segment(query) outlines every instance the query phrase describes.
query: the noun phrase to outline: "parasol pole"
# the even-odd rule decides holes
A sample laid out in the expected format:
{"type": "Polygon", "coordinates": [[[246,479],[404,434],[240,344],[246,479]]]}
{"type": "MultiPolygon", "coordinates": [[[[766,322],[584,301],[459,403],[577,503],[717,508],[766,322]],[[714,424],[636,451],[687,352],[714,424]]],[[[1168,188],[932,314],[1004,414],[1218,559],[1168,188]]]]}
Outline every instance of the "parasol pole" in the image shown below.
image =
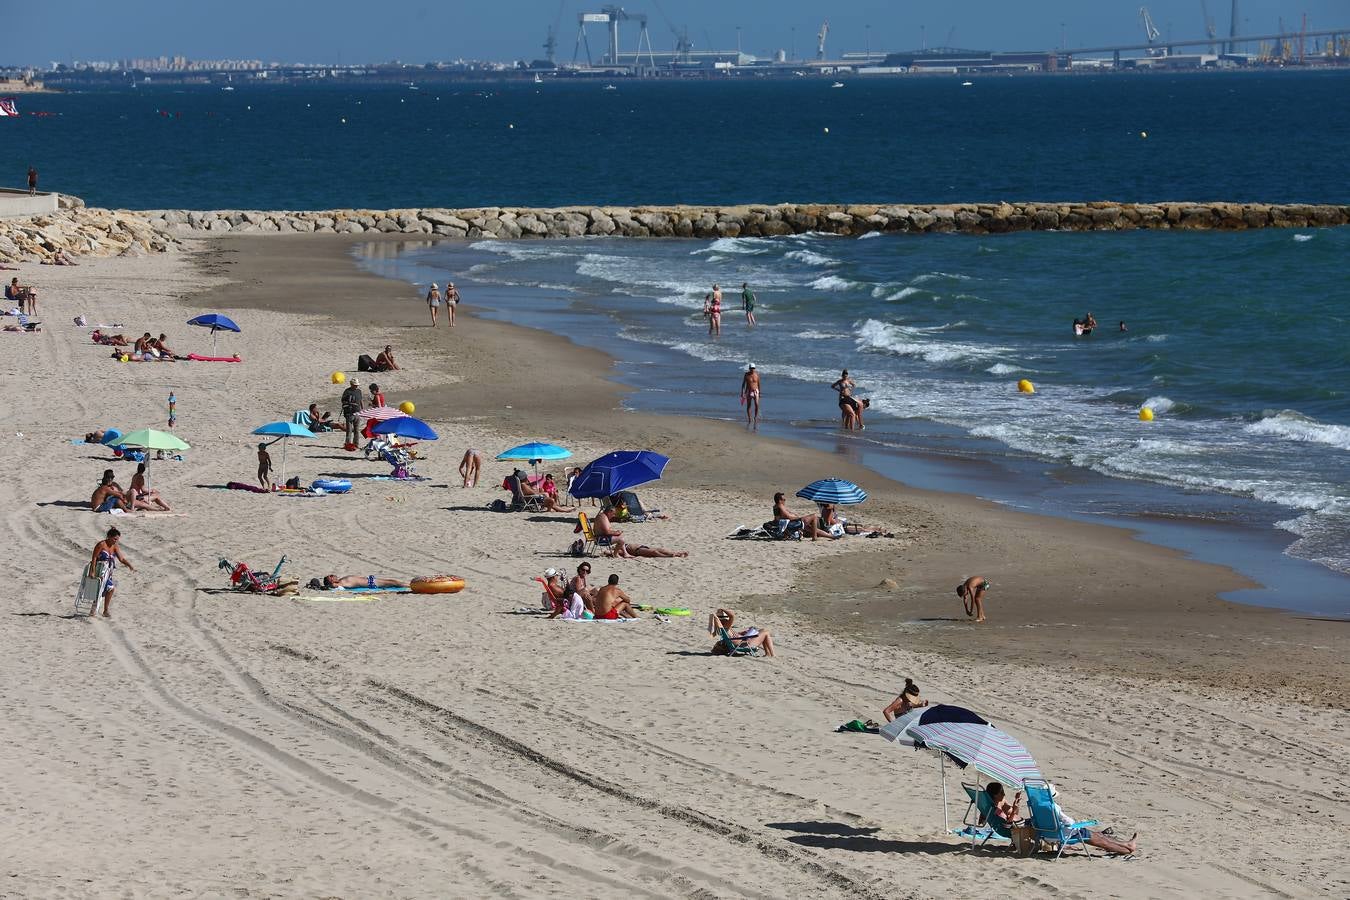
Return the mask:
{"type": "Polygon", "coordinates": [[[287,453],[289,441],[289,436],[283,438],[283,463],[281,472],[282,476],[282,485],[284,488],[287,468],[287,453]]]}
{"type": "Polygon", "coordinates": [[[213,325],[211,329],[211,332],[213,344],[213,356],[218,356],[217,345],[217,327],[213,325]]]}
{"type": "Polygon", "coordinates": [[[944,834],[950,832],[948,816],[947,789],[945,778],[945,753],[939,753],[942,787],[942,793],[944,817],[944,834]]]}

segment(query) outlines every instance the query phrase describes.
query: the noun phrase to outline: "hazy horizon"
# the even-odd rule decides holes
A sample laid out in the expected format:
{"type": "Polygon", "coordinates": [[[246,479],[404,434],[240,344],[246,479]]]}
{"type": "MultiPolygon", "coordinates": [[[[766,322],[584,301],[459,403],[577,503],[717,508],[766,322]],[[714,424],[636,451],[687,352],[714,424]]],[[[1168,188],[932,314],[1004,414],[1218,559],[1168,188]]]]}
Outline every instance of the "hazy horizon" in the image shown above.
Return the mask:
{"type": "MultiPolygon", "coordinates": [[[[61,4],[27,4],[7,11],[8,38],[0,65],[48,67],[51,63],[182,55],[192,59],[257,59],[267,62],[371,63],[395,60],[414,64],[461,59],[510,61],[541,58],[547,30],[556,23],[558,61],[572,60],[580,11],[597,11],[603,4],[566,0],[499,0],[493,3],[386,0],[373,15],[368,4],[354,0],[285,3],[233,0],[226,15],[219,6],[152,0],[109,4],[101,0],[69,0],[61,4]]],[[[813,57],[821,21],[829,19],[828,55],[868,48],[897,50],[948,45],[981,49],[1033,49],[1141,42],[1138,0],[1087,4],[1065,0],[1036,0],[1015,4],[993,0],[921,1],[899,8],[883,0],[860,0],[845,7],[820,0],[636,0],[626,8],[632,14],[646,13],[652,44],[658,51],[672,48],[676,31],[686,31],[696,49],[736,49],[761,56],[795,48],[797,57],[813,57]]],[[[1282,16],[1287,29],[1298,29],[1306,11],[1309,31],[1350,25],[1350,6],[1342,0],[1241,0],[1239,32],[1264,34],[1275,31],[1282,16]]],[[[1202,39],[1205,32],[1201,0],[1157,0],[1146,4],[1165,39],[1202,39]]],[[[1229,33],[1230,0],[1206,0],[1219,38],[1229,33]]],[[[623,49],[636,47],[637,24],[623,24],[623,49]]],[[[601,52],[600,26],[589,26],[592,54],[601,52]]]]}

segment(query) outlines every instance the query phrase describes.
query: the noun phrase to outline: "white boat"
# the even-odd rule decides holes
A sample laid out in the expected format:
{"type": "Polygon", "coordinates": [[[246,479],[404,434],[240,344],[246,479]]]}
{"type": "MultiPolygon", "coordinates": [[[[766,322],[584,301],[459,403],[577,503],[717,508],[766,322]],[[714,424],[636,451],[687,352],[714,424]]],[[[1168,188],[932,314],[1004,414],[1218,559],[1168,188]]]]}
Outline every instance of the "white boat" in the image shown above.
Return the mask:
{"type": "Polygon", "coordinates": [[[537,72],[533,78],[533,84],[542,84],[543,80],[537,72]]]}
{"type": "Polygon", "coordinates": [[[616,86],[612,84],[607,84],[604,86],[604,90],[609,91],[613,91],[618,90],[616,86]]]}
{"type": "Polygon", "coordinates": [[[962,82],[962,86],[973,86],[973,82],[969,81],[962,82]]]}
{"type": "Polygon", "coordinates": [[[846,85],[842,82],[835,81],[831,86],[831,88],[842,88],[846,85]]]}
{"type": "Polygon", "coordinates": [[[233,86],[227,85],[223,87],[222,86],[222,91],[234,91],[235,89],[233,86]]]}

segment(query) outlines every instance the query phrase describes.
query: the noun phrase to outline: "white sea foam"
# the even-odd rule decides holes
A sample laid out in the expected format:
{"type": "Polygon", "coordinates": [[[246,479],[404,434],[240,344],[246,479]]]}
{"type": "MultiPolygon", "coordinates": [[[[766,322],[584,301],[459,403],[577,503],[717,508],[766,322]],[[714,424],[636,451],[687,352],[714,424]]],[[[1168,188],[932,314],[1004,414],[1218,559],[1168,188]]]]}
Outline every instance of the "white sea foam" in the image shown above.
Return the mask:
{"type": "Polygon", "coordinates": [[[833,275],[824,275],[810,282],[808,286],[812,289],[826,291],[842,291],[851,289],[857,286],[859,283],[833,275]]]}
{"type": "Polygon", "coordinates": [[[879,237],[882,234],[878,231],[869,231],[859,236],[856,240],[861,240],[879,237]]]}
{"type": "Polygon", "coordinates": [[[812,340],[826,340],[837,339],[844,336],[838,333],[815,331],[804,331],[796,334],[795,336],[803,339],[812,340]]]}
{"type": "Polygon", "coordinates": [[[773,243],[770,239],[748,237],[744,238],[720,238],[715,240],[707,247],[692,251],[690,255],[717,254],[755,255],[768,252],[772,247],[773,243]]]}
{"type": "Polygon", "coordinates": [[[1145,342],[1158,343],[1166,341],[1170,337],[1166,334],[1152,334],[1145,337],[1145,342]]]}
{"type": "Polygon", "coordinates": [[[1350,451],[1350,426],[1337,425],[1322,423],[1290,410],[1286,410],[1247,425],[1244,430],[1251,434],[1268,436],[1296,442],[1322,444],[1350,451]]]}
{"type": "Polygon", "coordinates": [[[998,375],[1009,375],[1023,370],[1019,367],[1001,363],[997,363],[992,366],[988,367],[985,371],[991,374],[998,375]]]}
{"type": "MultiPolygon", "coordinates": [[[[887,294],[881,298],[888,302],[894,302],[924,292],[922,288],[912,287],[905,287],[897,291],[887,294]]],[[[876,296],[876,290],[873,295],[876,296]]]]}
{"type": "Polygon", "coordinates": [[[1305,242],[1313,240],[1316,235],[1299,233],[1292,236],[1295,242],[1305,242]]]}
{"type": "Polygon", "coordinates": [[[790,251],[785,254],[785,258],[795,260],[812,266],[823,267],[838,265],[840,261],[831,257],[808,250],[803,249],[790,251]]]}
{"type": "Polygon", "coordinates": [[[1174,408],[1175,404],[1171,399],[1164,396],[1155,396],[1146,399],[1141,407],[1151,409],[1154,413],[1166,413],[1174,408]]]}
{"type": "Polygon", "coordinates": [[[939,326],[927,328],[909,327],[868,319],[856,331],[856,344],[860,350],[877,350],[901,356],[916,357],[931,363],[939,364],[986,358],[1001,354],[1007,348],[991,347],[959,342],[930,340],[927,336],[951,326],[939,326]]]}
{"type": "Polygon", "coordinates": [[[918,275],[910,281],[915,284],[920,284],[940,280],[967,281],[971,280],[971,276],[957,273],[948,273],[940,271],[937,271],[918,275]]]}

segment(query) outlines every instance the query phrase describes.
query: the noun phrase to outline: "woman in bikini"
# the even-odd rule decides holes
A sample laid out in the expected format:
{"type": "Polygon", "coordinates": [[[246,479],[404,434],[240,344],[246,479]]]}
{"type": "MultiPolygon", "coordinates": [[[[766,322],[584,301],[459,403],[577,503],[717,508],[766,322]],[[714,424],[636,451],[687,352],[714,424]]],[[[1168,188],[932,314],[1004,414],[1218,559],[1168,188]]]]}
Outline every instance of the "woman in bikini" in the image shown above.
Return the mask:
{"type": "MultiPolygon", "coordinates": [[[[89,578],[99,578],[99,563],[106,564],[105,577],[102,588],[103,606],[103,618],[110,618],[111,602],[117,585],[113,574],[119,562],[133,572],[137,569],[129,562],[120,549],[120,531],[115,528],[109,528],[104,539],[94,547],[88,572],[89,578]]],[[[90,611],[92,615],[98,610],[94,609],[90,611]]]]}
{"type": "Polygon", "coordinates": [[[849,375],[848,370],[842,370],[841,378],[830,386],[839,394],[838,403],[842,415],[843,425],[846,430],[852,430],[855,425],[862,429],[862,405],[851,395],[856,385],[849,375]]]}
{"type": "Polygon", "coordinates": [[[714,647],[720,646],[720,630],[725,629],[728,636],[738,646],[748,648],[761,648],[766,656],[771,657],[775,655],[771,636],[769,630],[762,630],[752,626],[737,632],[732,631],[735,618],[734,612],[728,609],[719,608],[709,617],[708,630],[709,634],[719,638],[719,644],[714,647]]]}
{"type": "Polygon", "coordinates": [[[708,307],[710,329],[709,333],[716,336],[720,336],[721,312],[721,302],[722,300],[720,288],[715,284],[708,307]]]}
{"type": "Polygon", "coordinates": [[[432,321],[432,327],[437,327],[439,314],[441,303],[441,296],[437,283],[432,283],[426,297],[426,301],[430,310],[432,321]]]}
{"type": "Polygon", "coordinates": [[[476,487],[482,461],[482,452],[474,448],[467,448],[458,469],[462,479],[462,488],[476,487]]]}
{"type": "Polygon", "coordinates": [[[170,507],[161,497],[158,491],[148,488],[145,472],[146,464],[140,463],[130,483],[130,488],[133,500],[147,504],[152,508],[162,511],[171,511],[170,507]]]}
{"type": "Polygon", "coordinates": [[[911,679],[907,677],[901,693],[882,711],[887,722],[904,715],[914,709],[929,706],[928,701],[920,699],[920,692],[918,687],[911,679]]]}
{"type": "Polygon", "coordinates": [[[991,587],[991,583],[982,576],[976,575],[964,580],[956,589],[958,597],[962,599],[967,617],[974,616],[977,623],[985,622],[985,617],[983,609],[983,600],[986,593],[991,587]]]}

